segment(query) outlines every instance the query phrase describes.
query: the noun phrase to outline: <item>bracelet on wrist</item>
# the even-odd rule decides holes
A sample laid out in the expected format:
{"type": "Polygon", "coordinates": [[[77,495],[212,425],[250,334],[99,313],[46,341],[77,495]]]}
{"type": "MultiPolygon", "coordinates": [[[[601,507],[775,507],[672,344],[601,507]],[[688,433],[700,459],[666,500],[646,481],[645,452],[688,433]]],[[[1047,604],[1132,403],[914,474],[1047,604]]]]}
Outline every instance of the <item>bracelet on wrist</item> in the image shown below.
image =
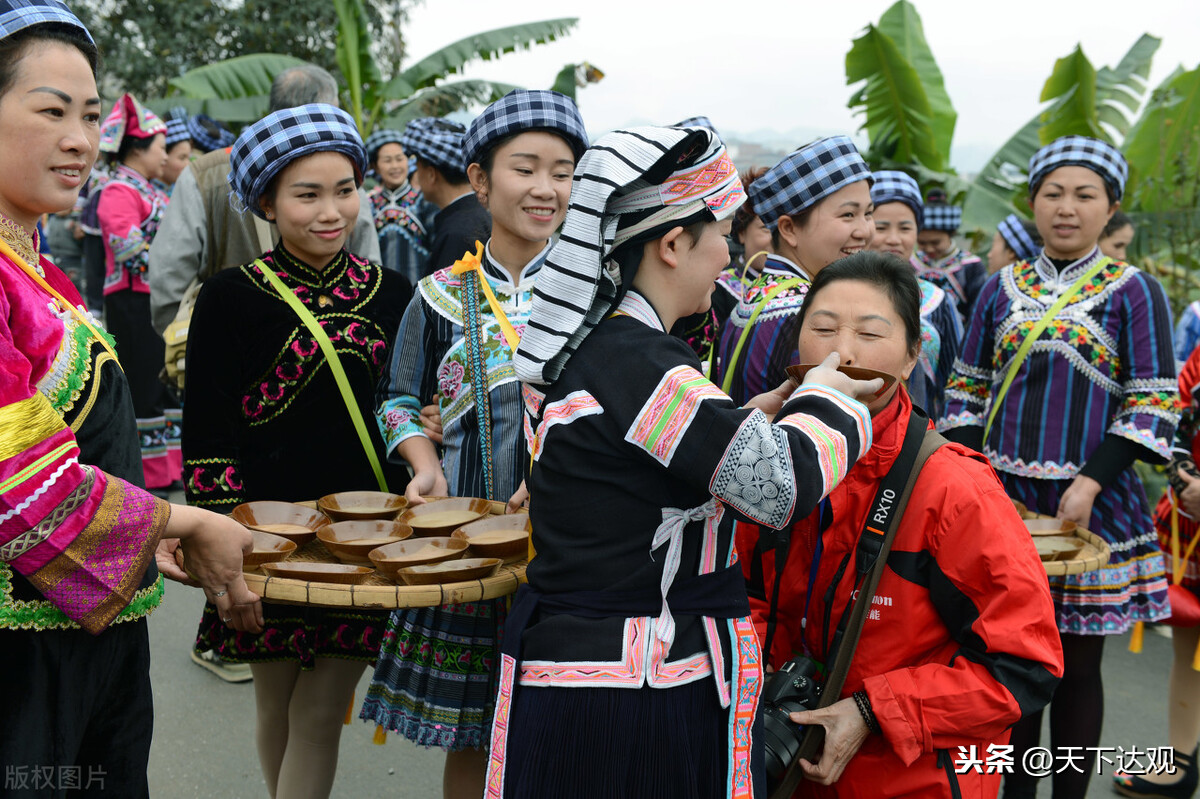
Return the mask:
{"type": "Polygon", "coordinates": [[[870,733],[877,733],[881,732],[878,722],[871,707],[870,701],[868,696],[864,690],[860,690],[853,693],[852,696],[863,719],[870,733]]]}

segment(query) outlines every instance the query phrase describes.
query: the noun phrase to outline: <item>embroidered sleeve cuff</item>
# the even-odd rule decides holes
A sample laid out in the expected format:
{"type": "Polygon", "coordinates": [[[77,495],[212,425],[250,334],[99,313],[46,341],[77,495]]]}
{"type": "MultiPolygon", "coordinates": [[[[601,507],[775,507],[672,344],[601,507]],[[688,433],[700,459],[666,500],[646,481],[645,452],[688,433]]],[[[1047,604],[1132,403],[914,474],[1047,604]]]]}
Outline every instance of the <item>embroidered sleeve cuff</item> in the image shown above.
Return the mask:
{"type": "Polygon", "coordinates": [[[797,413],[815,413],[818,407],[822,408],[820,415],[829,421],[825,409],[830,403],[852,421],[860,445],[854,456],[854,463],[871,448],[873,441],[873,431],[870,412],[865,404],[835,389],[819,384],[798,386],[776,418],[782,423],[797,413]]]}
{"type": "Polygon", "coordinates": [[[385,401],[376,412],[376,418],[386,446],[387,457],[391,460],[396,460],[395,450],[402,441],[419,435],[425,436],[424,427],[420,419],[420,407],[415,397],[403,396],[385,401]]]}
{"type": "Polygon", "coordinates": [[[92,495],[90,519],[79,533],[69,538],[62,527],[39,546],[13,561],[11,565],[22,574],[54,605],[73,621],[92,634],[102,632],[132,600],[170,516],[169,504],[124,481],[96,472],[96,490],[92,495]]]}
{"type": "Polygon", "coordinates": [[[1166,430],[1167,426],[1160,421],[1152,420],[1152,427],[1142,426],[1127,418],[1119,415],[1108,428],[1109,435],[1119,436],[1129,440],[1149,451],[1163,461],[1170,460],[1172,449],[1171,435],[1174,429],[1166,430]]]}

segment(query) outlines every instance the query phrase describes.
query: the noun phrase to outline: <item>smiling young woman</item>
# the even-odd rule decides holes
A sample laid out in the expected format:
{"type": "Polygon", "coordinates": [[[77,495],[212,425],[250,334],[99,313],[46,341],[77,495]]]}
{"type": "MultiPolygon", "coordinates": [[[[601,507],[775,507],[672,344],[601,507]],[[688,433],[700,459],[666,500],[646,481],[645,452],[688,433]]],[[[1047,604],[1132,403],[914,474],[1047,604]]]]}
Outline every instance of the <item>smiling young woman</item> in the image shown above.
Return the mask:
{"type": "MultiPolygon", "coordinates": [[[[1036,259],[1009,264],[990,277],[978,296],[961,355],[947,389],[947,411],[940,425],[948,436],[976,447],[990,459],[1009,495],[1035,512],[1074,521],[1105,539],[1113,550],[1111,561],[1098,573],[1050,578],[1065,661],[1065,675],[1050,705],[1052,746],[1095,747],[1104,711],[1100,663],[1106,636],[1126,632],[1136,621],[1154,621],[1168,614],[1164,567],[1142,485],[1132,466],[1134,461],[1161,462],[1168,459],[1180,409],[1167,299],[1157,280],[1134,266],[1105,257],[1096,244],[1124,189],[1128,169],[1124,157],[1107,142],[1072,135],[1046,145],[1030,161],[1030,199],[1044,247],[1036,259]],[[1055,313],[1022,357],[1020,346],[1051,310],[1055,313]]],[[[1013,729],[1014,760],[1039,741],[1041,712],[1024,717],[1013,729]]],[[[1090,771],[1065,770],[1053,777],[1055,796],[1084,796],[1090,771]]],[[[1006,796],[1033,796],[1037,781],[1020,769],[1006,779],[1006,796]]]]}
{"type": "Polygon", "coordinates": [[[759,277],[743,290],[740,301],[722,327],[716,383],[738,403],[775,388],[787,379],[786,368],[796,360],[794,323],[812,278],[829,263],[865,248],[873,236],[871,173],[848,136],[836,136],[816,141],[792,153],[751,184],[747,195],[762,222],[771,230],[774,253],[763,260],[759,277]]]}
{"type": "MultiPolygon", "coordinates": [[[[244,129],[230,153],[230,185],[237,200],[263,224],[274,223],[281,237],[277,247],[250,264],[224,270],[204,282],[191,319],[188,353],[188,389],[183,442],[188,503],[227,512],[239,503],[260,500],[304,501],[333,492],[380,488],[366,446],[383,462],[384,440],[371,425],[367,442],[362,441],[325,351],[284,296],[289,291],[327,333],[343,369],[349,394],[361,417],[369,420],[393,339],[410,292],[402,276],[350,254],[345,247],[361,207],[357,192],[367,166],[363,144],[349,115],[333,106],[316,103],[275,112],[244,129]]],[[[266,604],[262,634],[226,630],[211,606],[206,606],[197,633],[198,647],[232,663],[249,663],[254,676],[256,739],[261,768],[271,797],[327,797],[333,783],[344,715],[363,670],[376,660],[388,612],[266,604]]],[[[388,488],[401,492],[409,479],[403,466],[384,463],[381,470],[388,488]]]]}
{"type": "MultiPolygon", "coordinates": [[[[551,91],[515,90],[484,110],[469,126],[460,148],[476,198],[491,214],[491,235],[478,253],[422,279],[402,321],[389,371],[379,389],[378,422],[393,455],[411,465],[415,473],[407,495],[413,505],[426,496],[486,497],[519,506],[528,456],[523,432],[521,387],[512,370],[511,355],[526,327],[537,283],[554,235],[566,214],[576,162],[589,144],[584,124],[572,99],[551,91]],[[420,422],[421,406],[436,401],[444,429],[441,457],[420,422]]],[[[445,799],[482,795],[497,680],[497,643],[506,608],[504,599],[395,612],[390,618],[384,648],[360,716],[424,745],[446,749],[443,788],[445,799]],[[454,653],[442,663],[430,663],[425,654],[431,647],[454,653]]]]}

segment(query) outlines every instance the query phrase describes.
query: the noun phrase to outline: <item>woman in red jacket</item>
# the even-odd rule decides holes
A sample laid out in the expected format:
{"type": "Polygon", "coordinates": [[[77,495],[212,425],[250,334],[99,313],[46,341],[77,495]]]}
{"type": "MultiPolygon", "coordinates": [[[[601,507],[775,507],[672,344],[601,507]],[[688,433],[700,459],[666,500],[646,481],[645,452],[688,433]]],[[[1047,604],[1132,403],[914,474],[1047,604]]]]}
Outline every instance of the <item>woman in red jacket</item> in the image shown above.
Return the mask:
{"type": "MultiPolygon", "coordinates": [[[[807,778],[797,796],[875,797],[930,796],[995,797],[998,791],[1008,728],[1022,716],[1046,704],[1062,672],[1062,656],[1044,571],[1028,534],[986,460],[962,446],[947,443],[925,462],[899,527],[839,701],[822,710],[792,714],[793,722],[826,727],[825,746],[818,763],[800,762],[807,778]],[[985,765],[969,768],[971,753],[985,765]]],[[[775,546],[755,525],[738,524],[737,545],[750,590],[753,616],[764,646],[772,593],[779,591],[769,662],[775,669],[798,654],[828,663],[831,638],[857,590],[852,558],[878,486],[899,453],[912,408],[907,392],[897,383],[869,405],[876,443],[816,511],[792,527],[781,580],[774,574],[775,546]]],[[[833,351],[846,363],[908,378],[920,348],[919,291],[912,268],[892,255],[866,251],[835,262],[816,276],[800,316],[799,350],[802,363],[818,362],[833,351]]]]}

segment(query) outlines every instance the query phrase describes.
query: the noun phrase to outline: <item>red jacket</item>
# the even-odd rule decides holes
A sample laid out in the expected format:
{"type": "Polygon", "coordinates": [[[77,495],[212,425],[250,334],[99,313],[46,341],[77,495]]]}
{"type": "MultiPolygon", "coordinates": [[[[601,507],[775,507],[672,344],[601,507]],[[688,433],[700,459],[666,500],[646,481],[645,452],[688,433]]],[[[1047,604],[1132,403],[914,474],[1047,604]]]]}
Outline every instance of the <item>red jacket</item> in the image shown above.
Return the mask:
{"type": "MultiPolygon", "coordinates": [[[[984,761],[990,744],[1007,745],[1010,726],[1026,713],[1040,709],[1049,700],[1062,673],[1062,653],[1046,576],[1028,533],[985,458],[963,447],[950,443],[933,454],[925,464],[905,510],[841,697],[865,688],[883,735],[870,735],[834,787],[805,781],[795,795],[826,797],[996,797],[1001,774],[954,773],[960,747],[974,747],[984,761]]],[[[898,455],[912,403],[902,390],[895,401],[873,419],[875,444],[828,497],[822,555],[818,564],[806,627],[800,627],[821,515],[820,510],[794,525],[780,591],[775,636],[768,662],[777,667],[806,647],[816,660],[826,660],[825,625],[834,629],[852,594],[854,550],[879,482],[898,455]],[[851,559],[827,609],[824,600],[845,557],[851,559]]],[[[765,637],[769,592],[774,588],[774,550],[756,554],[759,527],[739,523],[737,535],[738,554],[750,584],[752,614],[761,640],[765,637]],[[762,582],[751,564],[761,556],[762,582]]]]}

